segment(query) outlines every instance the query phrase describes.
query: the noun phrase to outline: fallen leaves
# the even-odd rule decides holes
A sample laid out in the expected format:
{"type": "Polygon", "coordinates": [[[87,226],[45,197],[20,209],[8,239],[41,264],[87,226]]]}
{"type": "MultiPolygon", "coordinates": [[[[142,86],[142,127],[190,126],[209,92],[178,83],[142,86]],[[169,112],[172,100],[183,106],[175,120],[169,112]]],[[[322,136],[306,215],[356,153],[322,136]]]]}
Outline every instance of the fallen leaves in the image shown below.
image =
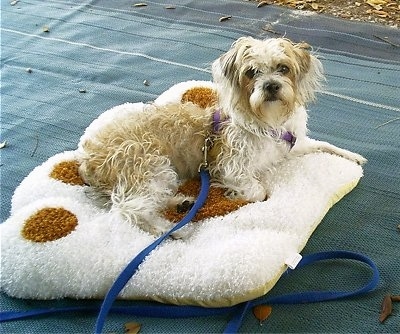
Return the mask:
{"type": "Polygon", "coordinates": [[[398,1],[392,0],[360,0],[353,2],[345,0],[273,0],[267,1],[255,0],[260,4],[258,5],[265,3],[277,5],[299,10],[305,10],[318,13],[324,13],[351,20],[385,23],[392,26],[397,27],[400,22],[400,5],[398,1]]]}
{"type": "Polygon", "coordinates": [[[387,3],[387,1],[385,0],[369,0],[365,1],[367,4],[371,6],[377,10],[381,10],[382,9],[382,5],[386,5],[387,3]]]}
{"type": "Polygon", "coordinates": [[[283,5],[285,5],[295,9],[303,10],[307,10],[320,11],[325,8],[325,5],[321,4],[320,1],[316,0],[278,0],[273,2],[276,4],[283,5]]]}
{"type": "Polygon", "coordinates": [[[260,305],[253,307],[252,311],[254,316],[259,320],[260,325],[262,325],[265,320],[269,317],[272,311],[272,307],[268,305],[260,305]]]}
{"type": "Polygon", "coordinates": [[[388,294],[384,296],[381,306],[381,310],[379,318],[379,321],[382,323],[391,315],[393,310],[393,306],[392,303],[395,302],[399,302],[400,300],[400,296],[390,295],[392,294],[388,294]]]}
{"type": "Polygon", "coordinates": [[[264,6],[273,4],[273,1],[269,0],[270,1],[262,1],[258,3],[257,8],[260,8],[264,6]]]}
{"type": "Polygon", "coordinates": [[[139,332],[141,328],[141,324],[140,324],[136,322],[129,322],[124,325],[125,333],[131,334],[135,334],[139,333],[139,332]]]}
{"type": "Polygon", "coordinates": [[[379,320],[381,323],[385,321],[388,316],[391,315],[392,311],[392,300],[390,295],[385,295],[385,296],[382,302],[381,308],[381,312],[379,318],[379,320]]]}
{"type": "Polygon", "coordinates": [[[223,22],[231,19],[233,17],[230,15],[226,15],[228,16],[224,16],[219,18],[219,22],[223,22]]]}

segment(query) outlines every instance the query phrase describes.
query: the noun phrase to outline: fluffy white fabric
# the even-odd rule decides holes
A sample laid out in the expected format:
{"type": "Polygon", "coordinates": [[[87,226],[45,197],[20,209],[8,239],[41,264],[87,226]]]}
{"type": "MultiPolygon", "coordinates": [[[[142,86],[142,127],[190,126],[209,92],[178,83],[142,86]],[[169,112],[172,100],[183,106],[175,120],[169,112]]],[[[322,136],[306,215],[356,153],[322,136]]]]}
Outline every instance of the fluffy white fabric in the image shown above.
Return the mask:
{"type": "MultiPolygon", "coordinates": [[[[223,217],[219,217],[196,223],[194,234],[187,240],[168,240],[148,257],[123,291],[120,297],[132,299],[142,298],[174,303],[210,306],[227,306],[262,295],[271,289],[286,268],[285,261],[292,254],[300,252],[328,209],[356,185],[362,174],[361,167],[342,158],[325,154],[313,154],[284,163],[277,171],[273,194],[267,201],[248,205],[223,217]]],[[[107,212],[96,207],[84,194],[84,187],[70,185],[48,178],[49,170],[58,162],[73,159],[77,152],[66,152],[55,156],[34,170],[15,191],[11,218],[0,225],[2,236],[1,288],[12,297],[47,299],[64,297],[83,298],[102,298],[117,276],[131,258],[153,241],[154,237],[107,212]],[[72,233],[60,239],[43,243],[32,242],[21,237],[21,229],[26,219],[40,208],[62,207],[78,216],[78,226],[72,233]]]]}

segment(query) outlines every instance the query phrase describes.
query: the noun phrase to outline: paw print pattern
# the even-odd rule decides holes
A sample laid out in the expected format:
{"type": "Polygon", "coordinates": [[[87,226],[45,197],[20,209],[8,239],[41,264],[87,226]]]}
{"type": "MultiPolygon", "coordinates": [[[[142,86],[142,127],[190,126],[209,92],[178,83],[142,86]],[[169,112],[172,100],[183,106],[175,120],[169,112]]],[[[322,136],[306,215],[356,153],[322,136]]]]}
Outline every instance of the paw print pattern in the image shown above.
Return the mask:
{"type": "Polygon", "coordinates": [[[191,102],[203,108],[211,107],[211,106],[215,105],[217,98],[215,90],[211,88],[207,87],[194,87],[192,88],[187,90],[183,95],[181,101],[182,103],[191,102]]]}
{"type": "MultiPolygon", "coordinates": [[[[65,237],[75,230],[78,224],[78,219],[75,214],[61,207],[46,207],[48,208],[43,208],[31,215],[24,223],[21,232],[22,237],[33,242],[45,242],[54,241],[59,239],[65,237]]],[[[77,160],[67,160],[59,162],[55,165],[49,175],[50,178],[60,181],[66,184],[83,186],[84,183],[78,172],[79,164],[77,160]]]]}
{"type": "Polygon", "coordinates": [[[61,207],[59,208],[43,208],[29,217],[25,222],[21,231],[22,236],[26,239],[35,242],[44,242],[53,241],[64,237],[73,232],[78,224],[78,220],[75,214],[61,207]]]}

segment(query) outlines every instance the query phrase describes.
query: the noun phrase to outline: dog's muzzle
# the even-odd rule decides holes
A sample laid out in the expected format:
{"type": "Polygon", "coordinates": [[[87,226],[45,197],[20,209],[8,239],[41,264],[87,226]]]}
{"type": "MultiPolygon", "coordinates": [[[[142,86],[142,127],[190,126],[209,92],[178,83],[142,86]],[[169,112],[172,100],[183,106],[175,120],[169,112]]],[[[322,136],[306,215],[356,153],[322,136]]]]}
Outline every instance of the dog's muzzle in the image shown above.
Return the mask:
{"type": "Polygon", "coordinates": [[[279,82],[271,80],[272,81],[266,81],[263,85],[263,90],[266,96],[266,100],[269,101],[274,101],[278,99],[278,95],[280,90],[281,90],[282,86],[279,82]]]}

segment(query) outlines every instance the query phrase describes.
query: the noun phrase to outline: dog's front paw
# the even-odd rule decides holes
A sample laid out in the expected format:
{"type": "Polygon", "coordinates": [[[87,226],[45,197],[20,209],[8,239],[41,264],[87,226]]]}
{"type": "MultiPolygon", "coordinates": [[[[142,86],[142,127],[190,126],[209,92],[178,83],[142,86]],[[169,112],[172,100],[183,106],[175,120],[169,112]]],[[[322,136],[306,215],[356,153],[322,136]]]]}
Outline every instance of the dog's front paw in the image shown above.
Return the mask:
{"type": "Polygon", "coordinates": [[[240,191],[229,189],[225,191],[224,195],[228,198],[233,200],[238,199],[246,200],[252,202],[258,202],[266,200],[268,196],[266,189],[260,184],[258,183],[254,183],[251,187],[247,187],[247,188],[240,191]]]}
{"type": "Polygon", "coordinates": [[[347,154],[343,154],[342,157],[354,162],[358,164],[359,165],[364,165],[367,161],[368,160],[361,155],[356,153],[351,152],[345,153],[347,154]]]}
{"type": "Polygon", "coordinates": [[[180,240],[184,241],[189,239],[193,234],[195,229],[194,225],[191,223],[175,231],[170,234],[170,237],[175,240],[180,240]]]}
{"type": "Polygon", "coordinates": [[[357,164],[362,165],[364,165],[368,160],[364,157],[358,154],[356,154],[356,159],[354,160],[357,164]]]}
{"type": "Polygon", "coordinates": [[[268,195],[266,189],[260,185],[256,186],[258,187],[253,187],[246,190],[244,194],[244,198],[249,201],[254,202],[260,202],[265,201],[268,197],[268,195]]]}

